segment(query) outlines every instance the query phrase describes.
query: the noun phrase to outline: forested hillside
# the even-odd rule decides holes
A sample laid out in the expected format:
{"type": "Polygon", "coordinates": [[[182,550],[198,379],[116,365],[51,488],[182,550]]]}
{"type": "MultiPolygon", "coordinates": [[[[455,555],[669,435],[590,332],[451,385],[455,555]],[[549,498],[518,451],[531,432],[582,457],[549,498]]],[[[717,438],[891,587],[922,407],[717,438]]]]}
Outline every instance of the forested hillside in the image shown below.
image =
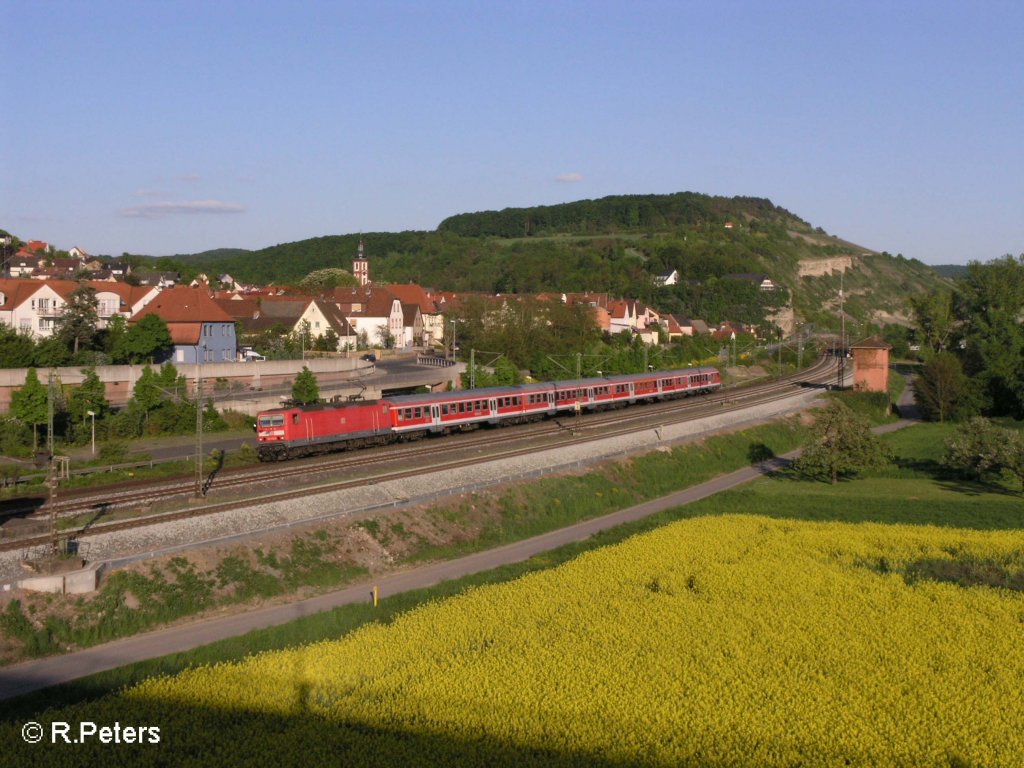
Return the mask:
{"type": "Polygon", "coordinates": [[[671,230],[700,228],[717,222],[723,224],[735,218],[748,218],[752,220],[806,223],[766,199],[747,197],[727,198],[685,192],[667,195],[638,195],[614,196],[555,205],[461,214],[450,217],[440,223],[438,230],[470,237],[494,236],[508,238],[561,234],[588,234],[645,231],[656,232],[671,230]]]}
{"type": "Polygon", "coordinates": [[[936,285],[942,278],[920,262],[873,252],[828,234],[766,199],[749,197],[717,197],[688,192],[666,195],[617,196],[556,205],[461,214],[447,218],[432,232],[369,233],[318,237],[250,252],[225,250],[175,259],[187,272],[230,273],[237,281],[293,284],[314,270],[334,266],[348,269],[362,239],[375,282],[415,282],[438,289],[497,293],[588,290],[638,298],[663,309],[708,319],[751,319],[741,309],[752,301],[769,306],[754,308],[754,315],[790,301],[799,316],[824,322],[834,315],[840,272],[845,272],[848,310],[856,316],[906,317],[906,296],[936,285]],[[765,298],[724,278],[733,273],[767,273],[784,290],[765,298]],[[677,270],[679,284],[657,289],[655,274],[677,270]]]}

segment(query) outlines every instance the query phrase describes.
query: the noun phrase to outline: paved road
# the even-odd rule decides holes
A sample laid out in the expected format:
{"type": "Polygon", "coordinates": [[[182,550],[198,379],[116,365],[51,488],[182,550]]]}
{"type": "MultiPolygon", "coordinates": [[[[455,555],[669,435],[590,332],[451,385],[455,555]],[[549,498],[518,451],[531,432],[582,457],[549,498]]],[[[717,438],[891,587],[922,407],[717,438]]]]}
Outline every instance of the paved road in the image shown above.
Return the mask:
{"type": "MultiPolygon", "coordinates": [[[[525,560],[539,553],[588,538],[598,532],[646,517],[669,508],[685,505],[750,481],[798,455],[798,450],[763,464],[743,468],[694,487],[614,513],[485,552],[392,574],[307,600],[219,618],[201,620],[124,639],[61,656],[26,662],[0,670],[0,700],[9,698],[142,660],[187,650],[259,629],[280,624],[343,605],[370,601],[372,587],[376,583],[381,598],[525,560]]],[[[906,420],[884,427],[885,432],[911,425],[913,421],[906,420]]]]}

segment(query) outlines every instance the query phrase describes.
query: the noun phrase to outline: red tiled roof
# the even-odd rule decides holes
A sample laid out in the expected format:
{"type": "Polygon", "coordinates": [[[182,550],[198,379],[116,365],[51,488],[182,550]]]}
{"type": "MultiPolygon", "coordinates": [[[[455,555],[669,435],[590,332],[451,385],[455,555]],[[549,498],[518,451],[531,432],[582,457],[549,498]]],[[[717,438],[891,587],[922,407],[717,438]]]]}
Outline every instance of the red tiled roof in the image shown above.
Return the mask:
{"type": "Polygon", "coordinates": [[[437,312],[434,302],[430,297],[427,291],[419,285],[410,283],[411,284],[388,284],[385,289],[398,299],[404,305],[409,304],[413,304],[417,305],[422,313],[427,314],[433,314],[437,312]]]}
{"type": "Polygon", "coordinates": [[[163,291],[133,317],[134,322],[149,314],[156,314],[169,324],[176,323],[233,322],[233,318],[219,306],[209,295],[207,289],[184,286],[178,286],[163,291]]]}

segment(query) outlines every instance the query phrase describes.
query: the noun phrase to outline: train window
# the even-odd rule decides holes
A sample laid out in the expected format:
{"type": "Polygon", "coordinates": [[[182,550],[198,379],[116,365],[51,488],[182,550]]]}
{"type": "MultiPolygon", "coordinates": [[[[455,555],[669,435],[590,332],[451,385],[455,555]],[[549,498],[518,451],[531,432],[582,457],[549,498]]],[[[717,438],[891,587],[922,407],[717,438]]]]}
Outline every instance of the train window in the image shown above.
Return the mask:
{"type": "Polygon", "coordinates": [[[404,419],[404,412],[401,408],[396,410],[397,416],[397,421],[402,422],[404,419]]]}
{"type": "Polygon", "coordinates": [[[292,414],[292,423],[296,425],[299,424],[299,414],[300,413],[296,412],[292,414]]]}
{"type": "Polygon", "coordinates": [[[449,407],[447,403],[445,403],[441,405],[441,413],[444,417],[445,416],[449,415],[449,407]]]}
{"type": "Polygon", "coordinates": [[[422,408],[420,407],[415,407],[414,410],[414,416],[417,420],[418,419],[422,418],[422,408]]]}

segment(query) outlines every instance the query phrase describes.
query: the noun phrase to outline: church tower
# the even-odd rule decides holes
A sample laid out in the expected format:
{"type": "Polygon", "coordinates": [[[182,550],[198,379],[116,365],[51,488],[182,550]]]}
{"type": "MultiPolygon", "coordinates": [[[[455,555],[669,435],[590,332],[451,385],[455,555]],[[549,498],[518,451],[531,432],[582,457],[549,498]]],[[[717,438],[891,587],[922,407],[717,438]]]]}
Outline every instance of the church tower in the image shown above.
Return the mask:
{"type": "Polygon", "coordinates": [[[352,273],[355,278],[359,280],[360,286],[365,286],[369,281],[369,275],[368,262],[364,254],[364,246],[362,241],[359,240],[357,256],[353,261],[353,266],[352,273]]]}

